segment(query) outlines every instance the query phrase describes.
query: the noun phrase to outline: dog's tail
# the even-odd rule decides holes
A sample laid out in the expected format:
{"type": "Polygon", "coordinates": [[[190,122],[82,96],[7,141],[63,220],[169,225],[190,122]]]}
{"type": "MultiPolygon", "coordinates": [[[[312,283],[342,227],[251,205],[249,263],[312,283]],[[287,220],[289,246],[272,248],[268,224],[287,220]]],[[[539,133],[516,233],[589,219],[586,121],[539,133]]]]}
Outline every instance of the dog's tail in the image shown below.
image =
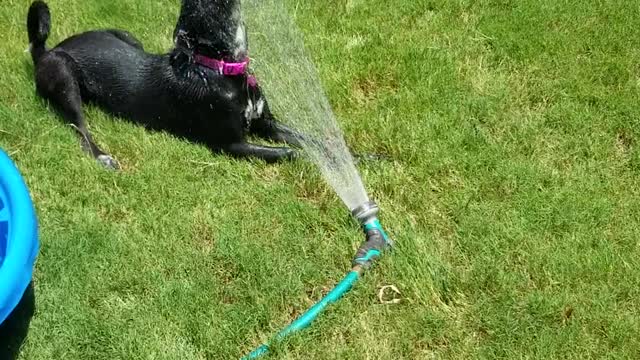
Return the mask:
{"type": "Polygon", "coordinates": [[[51,20],[49,8],[45,2],[39,0],[32,3],[28,12],[27,23],[28,34],[30,45],[30,49],[34,63],[36,63],[47,50],[45,44],[50,32],[50,28],[51,20]]]}

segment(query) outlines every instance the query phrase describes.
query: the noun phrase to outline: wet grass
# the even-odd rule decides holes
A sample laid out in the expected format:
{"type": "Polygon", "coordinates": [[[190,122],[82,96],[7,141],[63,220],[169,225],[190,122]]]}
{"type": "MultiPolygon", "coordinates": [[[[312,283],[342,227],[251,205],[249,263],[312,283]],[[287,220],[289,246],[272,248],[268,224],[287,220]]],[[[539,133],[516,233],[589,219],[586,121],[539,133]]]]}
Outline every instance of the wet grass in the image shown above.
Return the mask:
{"type": "MultiPolygon", "coordinates": [[[[570,2],[536,1],[316,0],[289,2],[304,33],[350,146],[357,151],[385,153],[393,160],[359,165],[365,182],[383,209],[383,219],[399,247],[351,293],[310,329],[275,350],[274,358],[303,359],[636,358],[640,352],[640,272],[637,268],[639,223],[640,53],[639,6],[629,1],[570,2]],[[393,283],[403,292],[400,305],[381,305],[376,294],[379,287],[393,283]]],[[[233,359],[254,347],[310,305],[347,270],[350,258],[361,237],[354,222],[311,165],[302,161],[277,165],[233,160],[180,140],[117,121],[92,108],[86,110],[94,136],[125,168],[117,173],[103,171],[81,152],[74,134],[35,96],[24,24],[29,1],[5,0],[0,10],[0,145],[14,157],[30,186],[40,218],[42,247],[36,271],[36,311],[23,359],[233,359]]],[[[159,53],[169,48],[179,2],[50,0],[53,16],[52,44],[75,32],[100,27],[124,27],[140,38],[148,49],[159,53]]]]}

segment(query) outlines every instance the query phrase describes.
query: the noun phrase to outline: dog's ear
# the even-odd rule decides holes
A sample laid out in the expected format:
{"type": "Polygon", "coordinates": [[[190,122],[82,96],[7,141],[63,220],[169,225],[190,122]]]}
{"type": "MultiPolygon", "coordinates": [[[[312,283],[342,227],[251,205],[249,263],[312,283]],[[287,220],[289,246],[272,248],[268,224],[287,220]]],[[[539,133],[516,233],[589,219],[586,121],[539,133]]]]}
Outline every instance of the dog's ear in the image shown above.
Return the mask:
{"type": "Polygon", "coordinates": [[[195,45],[193,41],[189,36],[187,32],[183,30],[177,30],[175,34],[175,48],[171,56],[171,62],[173,66],[181,66],[186,65],[193,62],[194,53],[195,45]]]}

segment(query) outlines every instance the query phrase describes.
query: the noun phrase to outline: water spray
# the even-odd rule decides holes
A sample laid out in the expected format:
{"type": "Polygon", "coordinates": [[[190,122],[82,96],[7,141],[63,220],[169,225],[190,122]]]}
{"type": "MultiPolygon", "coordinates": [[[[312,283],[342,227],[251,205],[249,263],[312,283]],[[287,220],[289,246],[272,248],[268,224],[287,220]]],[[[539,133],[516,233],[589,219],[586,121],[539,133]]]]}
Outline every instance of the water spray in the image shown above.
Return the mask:
{"type": "Polygon", "coordinates": [[[361,178],[324,90],[317,70],[312,60],[306,53],[303,36],[284,5],[283,0],[243,0],[243,9],[252,44],[252,53],[256,60],[255,73],[260,80],[262,90],[269,100],[269,106],[279,120],[304,135],[298,139],[308,159],[315,163],[328,184],[333,188],[362,227],[366,239],[358,249],[349,272],[328,294],[269,341],[242,359],[255,359],[267,353],[271,344],[307,327],[331,304],[336,302],[353,287],[355,283],[382,255],[384,250],[392,246],[392,242],[383,229],[378,218],[379,207],[369,199],[361,178]]]}
{"type": "Polygon", "coordinates": [[[267,354],[273,341],[281,341],[288,336],[308,327],[329,305],[337,302],[352,288],[355,283],[381,256],[385,250],[392,247],[393,243],[384,230],[378,218],[379,208],[375,202],[368,201],[352,211],[352,215],[361,225],[366,238],[357,251],[353,261],[351,270],[346,275],[329,293],[303,314],[281,331],[272,339],[272,341],[262,345],[241,360],[255,359],[267,354]]]}

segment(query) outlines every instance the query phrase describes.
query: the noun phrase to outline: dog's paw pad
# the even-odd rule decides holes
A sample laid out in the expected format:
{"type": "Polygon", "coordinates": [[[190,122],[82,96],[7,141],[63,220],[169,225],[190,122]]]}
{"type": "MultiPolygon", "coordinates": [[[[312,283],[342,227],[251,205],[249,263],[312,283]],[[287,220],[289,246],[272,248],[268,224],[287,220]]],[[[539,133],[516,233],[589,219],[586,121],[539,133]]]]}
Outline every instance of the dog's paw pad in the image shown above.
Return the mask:
{"type": "Polygon", "coordinates": [[[118,163],[112,156],[108,155],[100,155],[97,157],[97,161],[105,168],[109,170],[118,170],[120,169],[120,165],[118,163]]]}

